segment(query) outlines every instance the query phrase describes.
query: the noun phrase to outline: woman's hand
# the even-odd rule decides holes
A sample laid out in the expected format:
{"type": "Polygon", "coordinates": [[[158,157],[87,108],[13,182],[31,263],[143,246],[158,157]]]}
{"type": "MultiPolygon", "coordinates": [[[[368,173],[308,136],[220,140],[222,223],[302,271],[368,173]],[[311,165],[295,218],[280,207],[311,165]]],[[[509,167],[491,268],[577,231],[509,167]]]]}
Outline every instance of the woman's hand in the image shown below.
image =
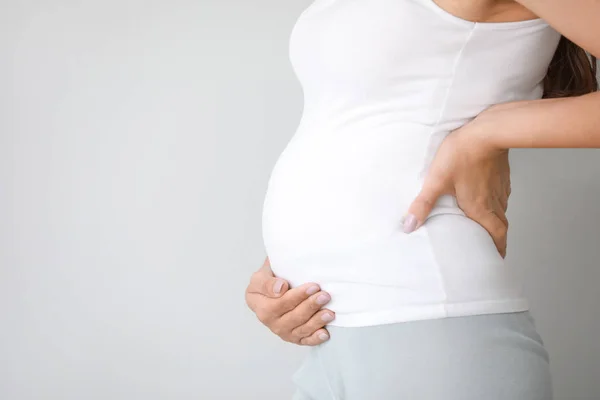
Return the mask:
{"type": "Polygon", "coordinates": [[[275,278],[267,259],[262,267],[254,273],[246,290],[246,301],[248,306],[257,316],[260,321],[283,340],[295,344],[312,346],[320,344],[329,339],[329,335],[324,326],[335,318],[335,314],[331,310],[321,309],[323,305],[327,304],[331,299],[329,294],[320,290],[319,286],[314,283],[308,283],[295,288],[289,289],[289,283],[279,278],[275,278]]]}
{"type": "Polygon", "coordinates": [[[467,216],[482,225],[492,237],[500,254],[505,257],[506,253],[508,222],[505,215],[511,190],[510,183],[510,169],[508,159],[508,151],[493,147],[486,138],[485,119],[483,112],[479,117],[447,136],[440,146],[431,165],[420,193],[410,207],[404,221],[404,229],[408,234],[418,228],[426,219],[440,196],[446,194],[455,196],[459,206],[467,216]]]}

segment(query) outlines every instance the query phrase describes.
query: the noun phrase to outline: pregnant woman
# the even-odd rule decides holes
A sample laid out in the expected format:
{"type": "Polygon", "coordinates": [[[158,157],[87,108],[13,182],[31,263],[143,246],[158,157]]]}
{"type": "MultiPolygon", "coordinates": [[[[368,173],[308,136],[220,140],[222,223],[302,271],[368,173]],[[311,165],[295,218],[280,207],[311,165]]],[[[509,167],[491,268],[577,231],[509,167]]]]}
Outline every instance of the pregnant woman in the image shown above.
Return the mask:
{"type": "Polygon", "coordinates": [[[290,59],[304,91],[305,106],[298,130],[282,153],[271,174],[263,209],[263,235],[268,258],[247,289],[247,302],[262,321],[286,341],[315,346],[293,379],[298,387],[295,399],[330,400],[550,400],[552,396],[547,354],[536,330],[515,269],[504,263],[507,221],[505,215],[510,188],[507,152],[509,148],[600,147],[600,93],[596,93],[595,62],[585,54],[600,55],[600,2],[593,0],[316,0],[301,14],[290,36],[290,59]]]}

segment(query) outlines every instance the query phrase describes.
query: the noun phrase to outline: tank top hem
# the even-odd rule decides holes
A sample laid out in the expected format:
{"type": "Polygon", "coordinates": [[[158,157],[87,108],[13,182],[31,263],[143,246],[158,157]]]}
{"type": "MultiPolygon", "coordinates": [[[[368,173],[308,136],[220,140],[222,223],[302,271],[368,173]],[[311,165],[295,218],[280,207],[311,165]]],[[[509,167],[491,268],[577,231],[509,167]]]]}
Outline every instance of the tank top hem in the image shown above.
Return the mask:
{"type": "Polygon", "coordinates": [[[336,313],[335,320],[328,325],[343,327],[362,327],[425,320],[479,315],[508,313],[528,311],[530,309],[529,302],[526,298],[517,298],[515,299],[507,299],[488,301],[481,301],[437,304],[415,305],[405,307],[379,311],[369,310],[368,312],[352,313],[336,313]]]}

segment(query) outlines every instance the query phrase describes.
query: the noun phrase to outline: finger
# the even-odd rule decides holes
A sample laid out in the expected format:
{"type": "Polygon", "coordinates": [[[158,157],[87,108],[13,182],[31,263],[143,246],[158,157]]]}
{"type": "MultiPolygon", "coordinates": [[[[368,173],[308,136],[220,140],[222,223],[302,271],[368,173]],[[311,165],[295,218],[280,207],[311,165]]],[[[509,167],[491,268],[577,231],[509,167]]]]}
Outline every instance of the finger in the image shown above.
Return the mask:
{"type": "Polygon", "coordinates": [[[420,227],[429,215],[438,199],[443,193],[444,186],[438,180],[427,180],[421,191],[409,208],[408,212],[403,221],[403,228],[405,233],[410,233],[420,227]]]}
{"type": "Polygon", "coordinates": [[[506,213],[508,206],[508,200],[510,197],[512,189],[511,188],[511,177],[510,179],[511,171],[509,159],[509,152],[507,151],[501,155],[501,166],[500,177],[504,179],[502,179],[503,194],[502,192],[503,208],[506,213]]]}
{"type": "Polygon", "coordinates": [[[506,247],[506,242],[507,236],[506,232],[506,227],[498,217],[490,213],[491,217],[483,221],[482,226],[489,232],[493,239],[498,251],[501,255],[504,254],[506,247]]]}
{"type": "MultiPolygon", "coordinates": [[[[316,302],[316,299],[324,292],[320,292],[320,287],[314,283],[308,283],[295,288],[291,289],[281,297],[276,299],[271,299],[263,296],[262,299],[256,300],[257,306],[256,312],[259,318],[267,324],[272,320],[281,318],[285,314],[295,309],[304,302],[307,301],[311,303],[316,302]]],[[[286,324],[290,330],[306,321],[294,324],[286,324]]],[[[319,309],[317,308],[310,314],[309,318],[319,309]]],[[[299,310],[302,314],[303,307],[299,310]]]]}
{"type": "Polygon", "coordinates": [[[293,328],[305,323],[326,304],[331,300],[331,296],[326,292],[317,290],[315,293],[315,284],[311,284],[295,297],[296,296],[295,289],[293,289],[279,301],[278,307],[280,312],[285,310],[282,316],[282,320],[289,321],[293,328]],[[291,296],[293,293],[294,297],[291,296]]]}
{"type": "Polygon", "coordinates": [[[494,213],[502,222],[505,226],[505,230],[507,230],[509,225],[509,222],[506,215],[506,211],[502,199],[498,199],[495,205],[494,209],[494,213]]]}
{"type": "Polygon", "coordinates": [[[505,246],[501,249],[499,249],[499,252],[502,258],[505,258],[506,256],[507,250],[507,246],[505,246]]]}
{"type": "MultiPolygon", "coordinates": [[[[291,299],[289,303],[283,303],[283,300],[288,300],[289,295],[294,295],[296,290],[294,289],[281,299],[270,302],[271,309],[264,310],[259,314],[259,319],[279,336],[291,336],[293,331],[306,324],[320,311],[323,306],[329,302],[331,298],[329,294],[324,292],[318,291],[302,301],[297,301],[302,298],[291,299]]],[[[311,325],[316,327],[310,331],[303,330],[295,335],[296,341],[301,337],[307,336],[311,334],[317,329],[323,326],[332,319],[324,316],[335,316],[329,309],[328,312],[321,312],[317,318],[311,325]],[[319,320],[324,322],[318,326],[314,324],[319,320]]],[[[307,290],[304,291],[305,294],[312,293],[315,289],[315,285],[309,285],[307,290]]],[[[309,329],[308,326],[303,329],[309,329]]]]}
{"type": "Polygon", "coordinates": [[[328,340],[329,340],[329,332],[325,329],[319,329],[319,330],[312,334],[311,336],[303,338],[297,343],[299,344],[309,346],[315,346],[323,343],[328,340]]]}
{"type": "Polygon", "coordinates": [[[252,275],[250,283],[247,289],[248,293],[256,293],[271,298],[280,298],[289,288],[289,283],[283,279],[275,277],[271,269],[268,265],[264,265],[252,275]]]}
{"type": "Polygon", "coordinates": [[[488,210],[477,211],[474,213],[464,213],[470,218],[477,222],[490,234],[500,254],[504,254],[506,249],[507,229],[507,222],[505,217],[498,216],[493,210],[487,209],[488,210]]]}
{"type": "Polygon", "coordinates": [[[307,322],[297,327],[292,330],[292,336],[299,340],[303,338],[311,336],[315,332],[329,323],[335,318],[335,313],[330,310],[324,309],[309,317],[307,322]]]}
{"type": "Polygon", "coordinates": [[[508,234],[509,223],[508,219],[506,215],[506,206],[501,205],[500,198],[495,209],[495,213],[501,221],[504,226],[504,232],[503,236],[498,244],[495,240],[498,250],[502,257],[502,259],[506,257],[507,246],[508,234]],[[501,209],[497,207],[504,207],[501,209]]]}
{"type": "Polygon", "coordinates": [[[498,199],[498,200],[500,208],[504,214],[507,210],[508,206],[508,196],[501,193],[498,199]]]}
{"type": "Polygon", "coordinates": [[[511,195],[511,185],[509,181],[505,187],[505,190],[502,197],[501,196],[502,202],[502,204],[504,212],[507,212],[508,209],[509,199],[511,195]]]}
{"type": "Polygon", "coordinates": [[[508,202],[510,195],[510,182],[502,182],[495,188],[494,193],[494,198],[497,200],[501,210],[506,213],[508,206],[508,202]]]}

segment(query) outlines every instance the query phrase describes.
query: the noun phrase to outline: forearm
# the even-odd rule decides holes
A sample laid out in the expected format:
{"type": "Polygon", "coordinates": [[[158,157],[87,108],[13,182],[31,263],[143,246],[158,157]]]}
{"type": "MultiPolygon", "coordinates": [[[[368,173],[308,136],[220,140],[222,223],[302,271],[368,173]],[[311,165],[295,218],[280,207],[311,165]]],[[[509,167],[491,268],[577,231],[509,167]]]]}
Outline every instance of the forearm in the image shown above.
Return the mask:
{"type": "Polygon", "coordinates": [[[496,148],[502,149],[519,148],[600,148],[600,91],[582,96],[556,99],[546,99],[502,104],[491,108],[481,115],[481,132],[484,132],[486,141],[496,148]]]}

